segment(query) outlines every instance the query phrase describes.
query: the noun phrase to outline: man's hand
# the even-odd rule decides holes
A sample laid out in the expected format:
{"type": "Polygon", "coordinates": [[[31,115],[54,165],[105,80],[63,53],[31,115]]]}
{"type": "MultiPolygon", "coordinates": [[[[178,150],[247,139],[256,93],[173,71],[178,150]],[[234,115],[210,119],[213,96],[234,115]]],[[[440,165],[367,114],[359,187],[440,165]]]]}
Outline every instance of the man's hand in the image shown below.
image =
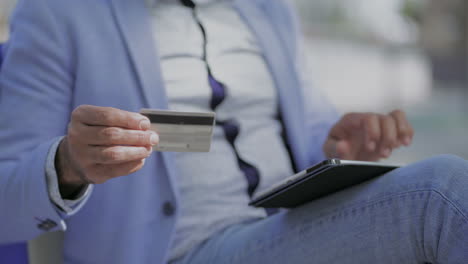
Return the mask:
{"type": "Polygon", "coordinates": [[[73,110],[67,134],[60,144],[56,157],[56,165],[62,197],[68,197],[85,185],[91,183],[101,184],[113,178],[130,174],[139,170],[143,167],[145,160],[152,152],[152,146],[159,142],[158,134],[147,130],[151,127],[148,118],[142,115],[113,108],[84,105],[73,110]]]}
{"type": "Polygon", "coordinates": [[[394,149],[403,145],[406,146],[410,145],[413,139],[414,131],[407,119],[404,112],[399,110],[395,110],[389,114],[385,115],[370,113],[351,113],[344,115],[340,121],[332,128],[328,137],[323,147],[324,152],[328,158],[336,158],[352,160],[375,161],[380,159],[389,157],[394,149]]]}

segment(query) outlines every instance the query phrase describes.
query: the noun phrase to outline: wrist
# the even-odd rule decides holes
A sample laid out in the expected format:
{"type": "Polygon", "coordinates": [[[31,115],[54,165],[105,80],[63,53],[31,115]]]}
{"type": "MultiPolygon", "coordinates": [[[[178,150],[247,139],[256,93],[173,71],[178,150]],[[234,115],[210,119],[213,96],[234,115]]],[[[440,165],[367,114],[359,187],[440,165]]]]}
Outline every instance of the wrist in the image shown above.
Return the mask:
{"type": "Polygon", "coordinates": [[[60,142],[58,149],[55,159],[55,166],[57,174],[60,194],[63,199],[73,199],[89,184],[83,180],[73,168],[69,158],[68,143],[66,137],[60,142]]]}

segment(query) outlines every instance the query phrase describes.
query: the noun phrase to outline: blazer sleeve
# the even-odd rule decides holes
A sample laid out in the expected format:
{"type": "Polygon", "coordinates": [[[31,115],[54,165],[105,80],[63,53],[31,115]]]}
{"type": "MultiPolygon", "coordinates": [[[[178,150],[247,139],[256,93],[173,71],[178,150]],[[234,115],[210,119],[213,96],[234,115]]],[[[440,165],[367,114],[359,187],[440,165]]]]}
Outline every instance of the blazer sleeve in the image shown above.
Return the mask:
{"type": "Polygon", "coordinates": [[[61,136],[65,134],[71,110],[72,91],[74,79],[73,74],[73,54],[71,44],[67,43],[67,34],[64,21],[57,18],[60,13],[53,10],[52,0],[22,0],[18,4],[12,18],[11,37],[4,50],[4,60],[0,74],[0,244],[31,239],[47,231],[66,230],[65,218],[77,212],[81,206],[69,213],[60,212],[54,205],[49,198],[46,180],[46,157],[53,143],[61,136]]]}

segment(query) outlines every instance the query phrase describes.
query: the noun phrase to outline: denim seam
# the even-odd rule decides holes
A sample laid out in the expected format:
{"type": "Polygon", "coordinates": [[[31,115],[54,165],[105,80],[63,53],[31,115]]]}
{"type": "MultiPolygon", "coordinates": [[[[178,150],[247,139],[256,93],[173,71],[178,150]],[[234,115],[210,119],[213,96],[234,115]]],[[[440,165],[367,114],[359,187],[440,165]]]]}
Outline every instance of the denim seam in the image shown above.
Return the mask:
{"type": "Polygon", "coordinates": [[[457,212],[464,218],[465,222],[468,222],[468,216],[461,210],[457,204],[456,204],[442,193],[440,191],[433,189],[432,189],[428,191],[432,191],[436,193],[449,204],[454,208],[456,212],[457,212]]]}

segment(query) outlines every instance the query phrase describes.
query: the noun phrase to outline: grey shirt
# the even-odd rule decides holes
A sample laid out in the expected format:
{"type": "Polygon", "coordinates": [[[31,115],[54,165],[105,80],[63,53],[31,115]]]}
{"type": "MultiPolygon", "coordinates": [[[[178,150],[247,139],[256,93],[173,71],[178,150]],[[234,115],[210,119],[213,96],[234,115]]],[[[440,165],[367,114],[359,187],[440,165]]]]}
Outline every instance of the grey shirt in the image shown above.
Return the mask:
{"type": "MultiPolygon", "coordinates": [[[[240,156],[258,169],[261,176],[258,191],[292,174],[292,170],[288,154],[281,135],[281,125],[277,119],[278,101],[276,89],[260,48],[255,37],[228,1],[203,1],[209,3],[199,4],[197,8],[198,15],[207,33],[207,59],[215,78],[226,85],[228,92],[226,99],[217,109],[217,119],[222,120],[233,119],[237,120],[241,128],[236,144],[240,156]]],[[[180,196],[180,217],[178,221],[170,259],[179,258],[214,234],[234,224],[265,217],[265,210],[248,207],[247,180],[239,167],[233,149],[225,138],[221,128],[217,127],[214,132],[212,148],[209,153],[176,153],[177,180],[180,196]]],[[[208,72],[202,59],[203,43],[202,34],[192,15],[192,11],[173,0],[160,0],[152,10],[155,38],[161,58],[161,67],[171,109],[185,111],[211,111],[209,105],[212,92],[208,82],[208,72]]]]}

